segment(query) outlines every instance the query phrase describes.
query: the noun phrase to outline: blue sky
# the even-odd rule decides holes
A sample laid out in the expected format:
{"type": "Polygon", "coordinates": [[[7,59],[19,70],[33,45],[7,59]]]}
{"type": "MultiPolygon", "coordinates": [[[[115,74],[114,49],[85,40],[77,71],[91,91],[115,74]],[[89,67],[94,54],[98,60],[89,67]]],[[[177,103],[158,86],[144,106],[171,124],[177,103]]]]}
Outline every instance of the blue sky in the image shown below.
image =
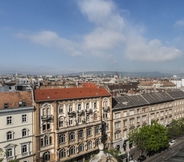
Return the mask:
{"type": "Polygon", "coordinates": [[[184,12],[183,8],[184,4],[183,0],[96,0],[35,0],[27,1],[23,0],[11,1],[2,0],[0,8],[0,74],[20,72],[20,73],[43,74],[59,74],[72,72],[99,71],[119,71],[134,72],[157,71],[176,74],[184,72],[184,42],[184,12]]]}

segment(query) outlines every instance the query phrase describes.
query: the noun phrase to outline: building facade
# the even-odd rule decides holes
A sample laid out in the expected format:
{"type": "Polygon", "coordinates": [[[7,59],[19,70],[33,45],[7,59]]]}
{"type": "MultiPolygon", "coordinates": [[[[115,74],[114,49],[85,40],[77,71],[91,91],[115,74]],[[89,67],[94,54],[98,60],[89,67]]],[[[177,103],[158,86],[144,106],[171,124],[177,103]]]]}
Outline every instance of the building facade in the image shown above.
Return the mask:
{"type": "Polygon", "coordinates": [[[130,96],[126,96],[113,98],[113,106],[112,110],[113,116],[113,128],[112,132],[113,136],[113,147],[118,149],[121,151],[126,151],[128,147],[132,147],[132,145],[127,146],[127,143],[128,135],[133,129],[142,127],[142,126],[150,124],[152,120],[156,120],[161,124],[165,126],[166,126],[171,123],[172,119],[178,119],[184,117],[184,92],[180,91],[172,91],[168,92],[155,92],[142,95],[130,96]]]}
{"type": "Polygon", "coordinates": [[[35,103],[35,117],[34,122],[37,123],[34,128],[35,132],[35,147],[34,147],[36,154],[34,161],[47,161],[51,162],[62,161],[83,161],[86,159],[90,159],[90,156],[98,151],[98,144],[102,142],[106,144],[106,148],[110,143],[110,137],[112,136],[110,131],[112,128],[112,114],[110,113],[112,110],[112,99],[110,94],[105,88],[93,87],[88,87],[86,88],[76,88],[54,89],[40,89],[34,91],[35,103]]]}
{"type": "Polygon", "coordinates": [[[34,110],[32,96],[32,92],[30,91],[25,91],[23,92],[1,92],[0,95],[0,133],[0,148],[3,149],[4,154],[3,158],[4,158],[3,162],[8,162],[8,161],[13,159],[17,159],[21,162],[32,162],[34,154],[33,149],[33,114],[34,110]]]}

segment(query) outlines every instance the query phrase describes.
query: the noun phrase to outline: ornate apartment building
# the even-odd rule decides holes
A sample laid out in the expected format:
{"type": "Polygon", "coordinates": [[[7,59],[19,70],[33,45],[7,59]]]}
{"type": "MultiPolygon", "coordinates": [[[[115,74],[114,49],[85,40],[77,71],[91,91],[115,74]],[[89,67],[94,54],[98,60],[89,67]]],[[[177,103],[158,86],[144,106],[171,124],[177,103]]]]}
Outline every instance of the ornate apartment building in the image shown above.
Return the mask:
{"type": "MultiPolygon", "coordinates": [[[[112,129],[113,135],[113,147],[122,150],[120,151],[124,151],[127,149],[127,135],[135,128],[139,128],[147,124],[151,124],[152,119],[153,120],[157,120],[161,125],[162,123],[165,127],[166,126],[173,120],[171,119],[178,119],[182,117],[184,117],[184,92],[182,91],[172,91],[168,92],[154,92],[142,95],[129,96],[125,96],[113,98],[113,106],[112,110],[113,116],[113,131],[112,129]]],[[[129,147],[131,147],[131,143],[130,145],[129,147]]]]}
{"type": "Polygon", "coordinates": [[[32,162],[34,153],[33,152],[33,115],[34,109],[33,104],[32,95],[31,91],[24,91],[22,92],[0,92],[0,144],[0,148],[3,149],[4,155],[2,158],[4,158],[3,162],[7,162],[13,159],[17,159],[21,162],[32,162]]]}
{"type": "Polygon", "coordinates": [[[35,154],[34,161],[39,162],[44,162],[75,161],[83,161],[90,158],[90,156],[98,151],[98,144],[102,142],[106,144],[107,147],[110,142],[110,137],[112,137],[110,130],[112,130],[112,112],[112,99],[110,94],[105,88],[93,87],[77,88],[51,89],[39,89],[34,91],[35,103],[34,122],[36,123],[34,129],[35,133],[34,146],[35,154]]]}

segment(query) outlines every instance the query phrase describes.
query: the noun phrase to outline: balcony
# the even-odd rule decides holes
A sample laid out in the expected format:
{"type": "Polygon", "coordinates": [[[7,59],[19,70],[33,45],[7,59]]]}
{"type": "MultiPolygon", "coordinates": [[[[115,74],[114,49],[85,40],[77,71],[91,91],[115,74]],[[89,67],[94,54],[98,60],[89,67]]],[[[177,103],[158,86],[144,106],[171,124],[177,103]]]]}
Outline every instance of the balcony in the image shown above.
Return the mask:
{"type": "Polygon", "coordinates": [[[86,109],[86,114],[92,114],[93,113],[92,109],[86,109]]]}
{"type": "Polygon", "coordinates": [[[77,113],[80,115],[84,115],[84,110],[77,110],[77,113]]]}
{"type": "Polygon", "coordinates": [[[71,117],[75,116],[76,114],[74,111],[72,112],[68,112],[68,116],[71,117]]]}
{"type": "Polygon", "coordinates": [[[41,119],[44,121],[52,120],[53,119],[53,115],[44,115],[40,117],[42,118],[41,119]]]}
{"type": "Polygon", "coordinates": [[[105,112],[110,111],[110,107],[109,106],[107,107],[103,107],[103,109],[105,112]]]}

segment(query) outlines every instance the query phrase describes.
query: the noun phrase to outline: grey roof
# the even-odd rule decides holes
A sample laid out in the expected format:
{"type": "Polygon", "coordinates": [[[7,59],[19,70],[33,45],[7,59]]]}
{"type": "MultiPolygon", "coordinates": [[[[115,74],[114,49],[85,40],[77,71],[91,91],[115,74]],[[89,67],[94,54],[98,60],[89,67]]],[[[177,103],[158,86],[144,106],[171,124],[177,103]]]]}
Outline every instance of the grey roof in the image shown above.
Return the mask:
{"type": "Polygon", "coordinates": [[[167,93],[161,92],[152,92],[150,93],[141,95],[151,104],[156,103],[165,102],[173,100],[173,98],[169,95],[167,93]]]}
{"type": "Polygon", "coordinates": [[[150,104],[140,95],[137,95],[133,96],[127,96],[117,97],[113,98],[113,110],[121,109],[124,108],[128,108],[132,107],[145,105],[150,104]]]}
{"type": "Polygon", "coordinates": [[[113,98],[113,110],[116,110],[129,108],[138,106],[142,106],[147,105],[159,103],[172,101],[176,99],[180,99],[183,98],[184,100],[184,92],[180,90],[175,90],[177,91],[163,92],[153,92],[145,94],[140,95],[130,96],[124,95],[126,96],[117,97],[113,98]]]}
{"type": "Polygon", "coordinates": [[[174,99],[179,99],[184,98],[184,92],[180,90],[177,90],[175,91],[166,92],[174,99]]]}

